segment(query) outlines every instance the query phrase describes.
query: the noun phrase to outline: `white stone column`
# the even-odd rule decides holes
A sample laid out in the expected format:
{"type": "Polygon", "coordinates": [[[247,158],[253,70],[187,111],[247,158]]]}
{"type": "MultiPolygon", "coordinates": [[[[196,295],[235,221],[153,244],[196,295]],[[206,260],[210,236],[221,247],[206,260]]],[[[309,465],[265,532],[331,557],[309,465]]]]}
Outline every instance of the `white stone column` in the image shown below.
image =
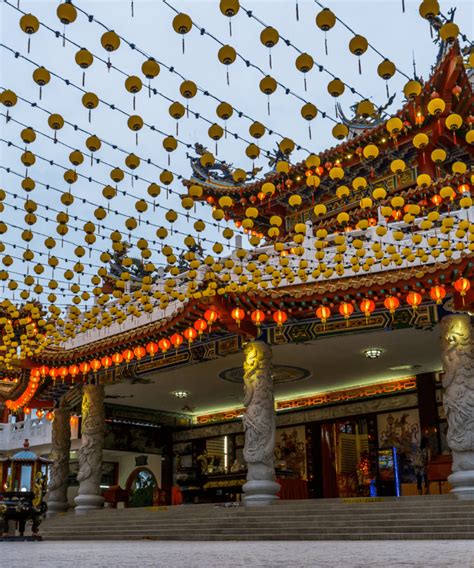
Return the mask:
{"type": "Polygon", "coordinates": [[[244,456],[248,468],[247,481],[243,487],[245,505],[267,505],[276,501],[280,486],[275,480],[275,461],[274,457],[276,429],[271,358],[272,354],[271,347],[262,341],[254,341],[247,344],[244,349],[244,404],[246,408],[243,418],[245,435],[244,456]]]}
{"type": "Polygon", "coordinates": [[[456,314],[443,317],[441,324],[441,330],[442,352],[444,371],[443,385],[444,389],[443,403],[448,423],[447,442],[452,452],[453,460],[452,474],[447,478],[452,487],[452,493],[462,499],[474,499],[474,345],[470,317],[466,314],[456,314]]]}
{"type": "Polygon", "coordinates": [[[67,492],[67,481],[69,473],[69,458],[71,442],[70,411],[69,407],[60,407],[54,410],[54,419],[52,425],[52,459],[54,460],[49,469],[49,478],[47,499],[48,511],[48,515],[66,511],[68,507],[67,492]]]}
{"type": "Polygon", "coordinates": [[[80,484],[78,495],[75,499],[76,506],[74,511],[81,513],[91,509],[103,507],[104,499],[101,495],[100,486],[102,463],[102,455],[105,427],[104,396],[104,385],[84,385],[83,389],[82,410],[81,445],[79,452],[79,472],[77,478],[80,484]]]}

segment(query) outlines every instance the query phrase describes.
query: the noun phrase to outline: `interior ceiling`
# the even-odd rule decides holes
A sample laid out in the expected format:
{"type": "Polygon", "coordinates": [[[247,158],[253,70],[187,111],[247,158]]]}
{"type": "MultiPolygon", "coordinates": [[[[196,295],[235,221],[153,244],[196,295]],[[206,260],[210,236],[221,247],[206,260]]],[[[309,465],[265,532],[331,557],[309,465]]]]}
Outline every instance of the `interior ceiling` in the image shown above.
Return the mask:
{"type": "MultiPolygon", "coordinates": [[[[277,400],[298,397],[325,391],[351,387],[405,377],[426,372],[432,372],[441,370],[441,361],[439,349],[439,330],[437,326],[431,331],[413,329],[369,332],[324,338],[301,344],[289,344],[273,347],[274,363],[307,368],[311,374],[305,380],[275,385],[275,396],[277,400]],[[378,347],[384,350],[379,359],[367,359],[362,352],[369,347],[378,347]],[[401,366],[413,366],[412,368],[392,369],[401,366]]],[[[244,355],[241,353],[198,364],[180,368],[170,371],[149,374],[149,384],[137,384],[124,383],[106,386],[106,402],[176,412],[191,412],[199,414],[233,408],[241,406],[243,396],[242,385],[223,380],[217,375],[225,369],[242,365],[244,355]],[[176,398],[172,393],[177,390],[189,392],[189,397],[182,399],[176,398]]]]}

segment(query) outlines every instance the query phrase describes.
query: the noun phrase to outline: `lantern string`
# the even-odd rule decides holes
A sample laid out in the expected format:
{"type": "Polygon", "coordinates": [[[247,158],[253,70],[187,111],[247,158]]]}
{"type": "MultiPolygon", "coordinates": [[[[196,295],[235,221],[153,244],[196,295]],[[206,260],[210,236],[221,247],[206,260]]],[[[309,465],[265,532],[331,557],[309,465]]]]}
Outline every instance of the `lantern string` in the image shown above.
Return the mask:
{"type": "MultiPolygon", "coordinates": [[[[129,41],[124,37],[119,34],[119,38],[133,50],[139,53],[148,59],[153,58],[161,66],[177,76],[183,81],[190,80],[177,70],[175,66],[170,66],[160,59],[154,57],[149,53],[145,51],[135,44],[129,41]]],[[[95,23],[108,31],[112,30],[95,17],[84,10],[79,6],[75,6],[78,12],[83,14],[87,18],[90,23],[95,23]]],[[[91,52],[97,60],[103,62],[109,67],[121,73],[125,76],[129,75],[110,62],[110,58],[106,61],[96,54],[91,52]]],[[[207,96],[220,103],[225,101],[203,87],[197,86],[198,91],[207,96]]],[[[234,110],[239,118],[244,118],[252,122],[258,121],[257,119],[249,115],[234,105],[234,110]]],[[[275,129],[264,124],[267,130],[271,130],[275,135],[283,139],[286,137],[275,129]]],[[[44,23],[40,21],[40,25],[56,36],[55,30],[44,23]]],[[[80,49],[82,46],[66,37],[66,42],[80,49]]],[[[18,9],[8,0],[4,0],[5,4],[14,9],[18,9]]],[[[203,119],[201,113],[194,112],[196,118],[203,119]]],[[[300,145],[301,149],[310,153],[310,150],[300,145]]],[[[159,95],[171,100],[162,93],[157,92],[159,95]]],[[[24,14],[21,10],[17,10],[24,14]]]]}

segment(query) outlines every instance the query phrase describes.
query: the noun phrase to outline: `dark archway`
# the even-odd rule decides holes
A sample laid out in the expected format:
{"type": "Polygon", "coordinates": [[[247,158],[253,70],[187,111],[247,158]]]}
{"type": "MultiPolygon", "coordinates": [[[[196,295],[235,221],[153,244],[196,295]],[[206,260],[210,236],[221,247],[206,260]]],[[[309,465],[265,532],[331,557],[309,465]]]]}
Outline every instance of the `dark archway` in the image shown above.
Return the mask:
{"type": "Polygon", "coordinates": [[[127,494],[129,495],[128,504],[129,507],[145,507],[159,504],[160,488],[153,472],[147,467],[143,466],[137,468],[132,471],[127,480],[126,485],[127,494]]]}

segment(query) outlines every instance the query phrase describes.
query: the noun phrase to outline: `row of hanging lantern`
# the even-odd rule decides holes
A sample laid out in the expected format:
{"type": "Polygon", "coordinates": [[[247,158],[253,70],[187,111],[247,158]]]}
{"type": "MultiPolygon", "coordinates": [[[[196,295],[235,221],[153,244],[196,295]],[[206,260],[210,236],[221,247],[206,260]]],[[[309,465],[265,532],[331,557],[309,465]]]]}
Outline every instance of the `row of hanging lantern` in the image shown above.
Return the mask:
{"type": "MultiPolygon", "coordinates": [[[[73,381],[86,377],[91,373],[96,373],[123,364],[129,364],[134,360],[139,361],[145,357],[153,358],[160,353],[163,357],[173,348],[177,351],[187,341],[188,345],[201,338],[204,332],[212,332],[212,327],[219,319],[219,313],[211,308],[206,310],[203,317],[198,319],[181,333],[175,333],[169,337],[164,337],[157,341],[152,341],[106,355],[66,366],[52,367],[45,365],[32,369],[28,387],[16,401],[7,401],[7,407],[15,411],[24,406],[31,400],[42,380],[49,378],[55,381],[73,381]]],[[[250,321],[259,329],[265,322],[269,312],[259,308],[249,311],[241,307],[235,307],[229,314],[239,327],[249,316],[250,321]]],[[[428,294],[431,301],[441,305],[450,288],[442,284],[437,284],[430,287],[428,294]]],[[[338,305],[337,314],[347,320],[354,314],[357,305],[356,301],[345,300],[338,305]]],[[[424,295],[416,290],[411,290],[404,297],[405,303],[415,310],[424,302],[424,295]]],[[[400,306],[402,294],[385,296],[382,309],[388,310],[392,316],[400,306]]],[[[377,308],[376,301],[367,296],[359,302],[358,309],[367,319],[377,308]]],[[[464,298],[471,287],[470,279],[459,277],[452,284],[452,290],[464,298]]],[[[331,308],[335,304],[321,304],[315,311],[315,315],[324,325],[333,315],[331,308]]],[[[288,321],[288,311],[282,308],[271,313],[272,321],[280,328],[288,321]]]]}
{"type": "Polygon", "coordinates": [[[27,387],[20,396],[16,399],[9,399],[5,401],[5,406],[11,411],[16,412],[22,408],[28,405],[35,395],[41,383],[42,379],[39,368],[34,368],[30,370],[30,375],[27,387]]]}

